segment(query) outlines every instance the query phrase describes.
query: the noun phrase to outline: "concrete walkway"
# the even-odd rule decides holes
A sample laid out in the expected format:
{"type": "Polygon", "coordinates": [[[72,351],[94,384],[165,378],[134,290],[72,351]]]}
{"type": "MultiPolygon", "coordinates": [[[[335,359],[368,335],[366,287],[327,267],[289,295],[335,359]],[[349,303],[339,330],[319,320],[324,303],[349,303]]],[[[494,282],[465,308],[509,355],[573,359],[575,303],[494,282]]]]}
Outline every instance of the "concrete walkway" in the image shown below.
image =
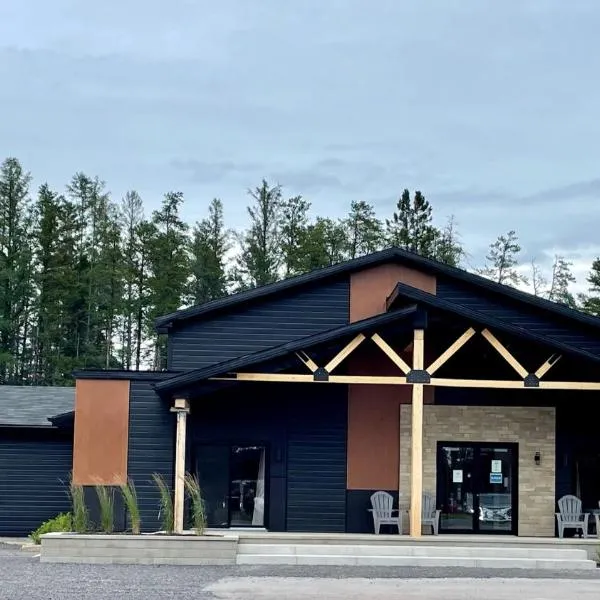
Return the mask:
{"type": "Polygon", "coordinates": [[[407,600],[504,600],[563,600],[573,598],[580,600],[598,600],[600,596],[600,581],[570,580],[485,579],[361,579],[355,578],[341,579],[288,578],[274,577],[226,578],[209,586],[205,590],[221,600],[248,600],[252,599],[269,600],[310,600],[317,598],[324,600],[407,600]]]}

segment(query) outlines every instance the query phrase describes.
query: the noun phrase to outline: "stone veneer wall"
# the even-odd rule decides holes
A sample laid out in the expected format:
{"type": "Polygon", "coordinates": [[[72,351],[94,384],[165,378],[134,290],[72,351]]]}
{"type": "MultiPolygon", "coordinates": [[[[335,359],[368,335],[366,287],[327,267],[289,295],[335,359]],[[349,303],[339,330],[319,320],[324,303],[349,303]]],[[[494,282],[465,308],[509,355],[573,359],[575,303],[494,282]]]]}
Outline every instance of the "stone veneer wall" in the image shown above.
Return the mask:
{"type": "MultiPolygon", "coordinates": [[[[546,407],[522,407],[425,405],[424,410],[423,453],[423,490],[436,493],[436,454],[438,441],[459,442],[482,442],[519,443],[518,470],[518,532],[520,536],[555,536],[555,409],[546,407]],[[541,465],[535,465],[534,456],[538,450],[541,454],[541,465]]],[[[400,490],[407,501],[410,497],[411,423],[411,405],[405,405],[401,407],[400,430],[400,490]]]]}

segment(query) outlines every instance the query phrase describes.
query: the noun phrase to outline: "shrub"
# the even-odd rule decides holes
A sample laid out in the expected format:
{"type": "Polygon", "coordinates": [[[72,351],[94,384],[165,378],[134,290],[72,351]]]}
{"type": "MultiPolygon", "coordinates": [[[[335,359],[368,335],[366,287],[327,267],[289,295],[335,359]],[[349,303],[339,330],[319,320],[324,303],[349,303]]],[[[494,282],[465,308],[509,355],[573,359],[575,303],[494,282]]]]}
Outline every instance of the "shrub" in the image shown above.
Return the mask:
{"type": "Polygon", "coordinates": [[[114,491],[113,489],[103,485],[97,485],[95,488],[98,499],[100,514],[100,526],[103,532],[109,534],[114,532],[114,491]]]}
{"type": "Polygon", "coordinates": [[[170,490],[162,475],[154,473],[152,477],[159,491],[160,497],[159,522],[161,522],[162,530],[169,534],[173,533],[174,527],[174,514],[173,501],[170,490]]]}
{"type": "Polygon", "coordinates": [[[191,513],[193,528],[197,535],[202,535],[206,527],[206,516],[204,503],[199,482],[196,476],[189,473],[187,473],[184,480],[186,492],[187,491],[191,501],[191,513]]]}
{"type": "Polygon", "coordinates": [[[137,492],[134,483],[130,478],[126,484],[121,486],[121,491],[130,521],[132,533],[136,535],[140,534],[141,524],[140,512],[138,503],[137,492]]]}
{"type": "Polygon", "coordinates": [[[73,530],[78,533],[85,533],[90,530],[89,512],[85,503],[84,490],[82,486],[74,484],[71,478],[69,490],[72,504],[72,522],[73,530]]]}
{"type": "Polygon", "coordinates": [[[41,544],[41,535],[54,532],[67,532],[72,531],[72,518],[71,513],[60,513],[60,514],[44,522],[34,531],[29,535],[35,544],[41,544]]]}

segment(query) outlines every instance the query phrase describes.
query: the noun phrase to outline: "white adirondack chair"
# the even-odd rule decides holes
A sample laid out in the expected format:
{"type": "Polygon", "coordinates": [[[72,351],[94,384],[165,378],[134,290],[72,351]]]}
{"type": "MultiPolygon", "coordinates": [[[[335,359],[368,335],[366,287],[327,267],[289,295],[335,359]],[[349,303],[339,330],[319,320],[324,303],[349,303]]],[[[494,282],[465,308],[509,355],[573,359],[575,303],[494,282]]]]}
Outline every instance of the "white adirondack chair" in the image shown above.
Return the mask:
{"type": "Polygon", "coordinates": [[[422,496],[422,526],[431,526],[432,528],[433,535],[438,535],[439,521],[441,510],[436,509],[435,497],[431,494],[424,492],[422,496]]]}
{"type": "Polygon", "coordinates": [[[582,503],[580,499],[573,495],[566,495],[558,500],[559,512],[555,513],[557,520],[559,538],[563,538],[565,529],[573,528],[582,530],[583,536],[586,539],[588,535],[588,525],[589,513],[582,514],[582,503]]]}
{"type": "Polygon", "coordinates": [[[402,534],[402,513],[397,509],[393,509],[393,496],[385,491],[377,491],[371,497],[372,508],[368,510],[371,512],[373,517],[375,534],[380,534],[380,525],[393,525],[398,527],[399,534],[402,534]]]}

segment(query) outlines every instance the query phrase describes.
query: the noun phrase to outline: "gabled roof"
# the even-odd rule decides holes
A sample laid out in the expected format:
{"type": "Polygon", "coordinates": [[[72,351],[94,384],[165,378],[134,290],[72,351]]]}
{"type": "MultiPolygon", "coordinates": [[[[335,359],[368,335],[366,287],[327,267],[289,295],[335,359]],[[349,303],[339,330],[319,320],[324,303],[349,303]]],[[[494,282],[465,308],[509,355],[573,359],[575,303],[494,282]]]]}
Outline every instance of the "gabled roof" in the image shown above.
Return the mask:
{"type": "Polygon", "coordinates": [[[398,283],[388,301],[388,305],[391,309],[400,307],[403,301],[415,302],[423,306],[441,310],[461,317],[467,320],[505,332],[568,353],[581,356],[596,361],[600,361],[600,355],[593,353],[582,348],[557,339],[548,335],[543,335],[529,328],[525,328],[471,308],[443,299],[438,296],[419,290],[406,284],[398,283]]]}
{"type": "Polygon", "coordinates": [[[600,318],[594,317],[568,307],[492,281],[476,274],[429,259],[408,251],[397,248],[390,248],[381,251],[274,283],[228,296],[221,299],[183,309],[157,318],[154,323],[159,332],[167,332],[169,327],[175,323],[194,318],[209,316],[214,312],[228,309],[253,300],[265,298],[283,292],[361,270],[370,267],[390,262],[395,262],[436,275],[444,275],[517,300],[546,311],[572,319],[600,330],[600,318]]]}
{"type": "Polygon", "coordinates": [[[74,410],[75,392],[75,387],[35,386],[22,386],[0,385],[0,426],[7,425],[13,426],[17,425],[24,426],[52,426],[51,419],[70,412],[74,410]]]}
{"type": "Polygon", "coordinates": [[[160,392],[171,392],[191,386],[209,378],[214,377],[279,358],[300,350],[308,350],[314,347],[379,328],[385,325],[390,325],[395,322],[406,322],[407,326],[414,327],[414,319],[422,318],[417,306],[413,305],[372,317],[331,330],[282,344],[278,346],[212,365],[204,368],[186,372],[156,383],[153,387],[160,392]]]}

